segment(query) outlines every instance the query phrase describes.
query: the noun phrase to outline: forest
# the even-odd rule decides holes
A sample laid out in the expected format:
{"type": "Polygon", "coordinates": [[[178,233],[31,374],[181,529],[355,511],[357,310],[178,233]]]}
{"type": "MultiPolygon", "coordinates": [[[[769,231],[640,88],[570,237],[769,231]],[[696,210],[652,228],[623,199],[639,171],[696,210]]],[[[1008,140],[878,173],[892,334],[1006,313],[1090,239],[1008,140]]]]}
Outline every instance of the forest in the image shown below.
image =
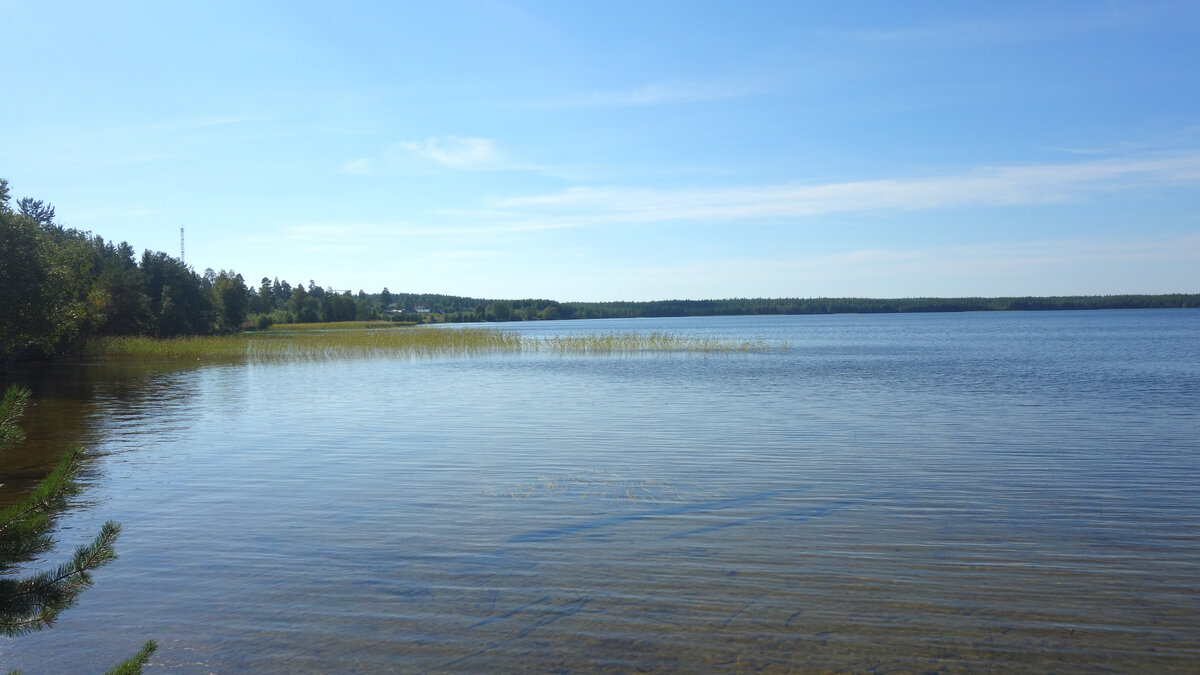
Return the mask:
{"type": "Polygon", "coordinates": [[[385,320],[416,323],[429,323],[735,315],[1174,308],[1200,307],[1200,294],[963,298],[748,298],[635,302],[563,302],[546,299],[490,299],[436,294],[377,292],[337,292],[312,282],[295,284],[263,276],[257,285],[250,285],[234,270],[196,272],[182,260],[160,251],[144,251],[139,258],[130,243],[106,241],[102,236],[60,225],[51,204],[30,197],[12,201],[7,180],[0,181],[0,364],[76,352],[92,338],[115,336],[171,337],[267,329],[276,324],[385,320]]]}

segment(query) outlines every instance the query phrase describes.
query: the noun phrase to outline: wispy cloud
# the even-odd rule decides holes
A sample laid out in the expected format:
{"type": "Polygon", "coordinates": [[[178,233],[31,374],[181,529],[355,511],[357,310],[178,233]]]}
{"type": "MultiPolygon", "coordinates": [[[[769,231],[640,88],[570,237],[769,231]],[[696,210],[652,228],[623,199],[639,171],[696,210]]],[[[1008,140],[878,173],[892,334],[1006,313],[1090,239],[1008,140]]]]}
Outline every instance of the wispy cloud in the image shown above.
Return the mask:
{"type": "Polygon", "coordinates": [[[625,296],[640,294],[644,288],[678,288],[680,294],[692,293],[707,297],[780,295],[819,296],[912,297],[925,295],[986,296],[1147,292],[1177,292],[1194,287],[1194,270],[1200,262],[1200,236],[1097,240],[1045,240],[1025,242],[996,242],[985,245],[954,245],[917,249],[865,249],[796,257],[730,258],[694,260],[672,265],[616,266],[604,270],[601,279],[619,279],[625,296]],[[1130,287],[1126,276],[1111,274],[1118,268],[1138,270],[1139,288],[1130,287]]]}
{"type": "Polygon", "coordinates": [[[1082,199],[1097,192],[1200,181],[1200,153],[1151,157],[1116,159],[1068,164],[1047,164],[977,168],[957,174],[917,178],[894,178],[821,184],[792,184],[706,189],[657,190],[615,186],[571,188],[557,193],[502,199],[491,206],[512,216],[539,217],[549,216],[583,225],[603,223],[632,223],[678,221],[736,221],[804,218],[837,213],[942,209],[972,206],[1009,206],[1059,203],[1082,199]]]}
{"type": "Polygon", "coordinates": [[[333,241],[354,241],[373,246],[382,242],[418,238],[426,240],[441,238],[453,238],[458,241],[465,235],[507,235],[538,232],[572,227],[569,223],[547,220],[534,222],[486,223],[462,225],[433,223],[417,224],[406,222],[321,222],[283,227],[281,233],[284,238],[292,242],[320,244],[333,241]]]}
{"type": "Polygon", "coordinates": [[[356,158],[345,162],[337,169],[342,173],[353,175],[373,175],[384,173],[389,169],[426,169],[433,167],[463,171],[516,171],[545,170],[544,167],[518,160],[506,153],[494,139],[453,135],[410,141],[394,142],[376,157],[356,158]]]}
{"type": "Polygon", "coordinates": [[[482,170],[499,168],[506,160],[493,139],[452,136],[445,136],[412,142],[401,142],[396,145],[396,150],[428,160],[447,167],[465,170],[482,170]]]}

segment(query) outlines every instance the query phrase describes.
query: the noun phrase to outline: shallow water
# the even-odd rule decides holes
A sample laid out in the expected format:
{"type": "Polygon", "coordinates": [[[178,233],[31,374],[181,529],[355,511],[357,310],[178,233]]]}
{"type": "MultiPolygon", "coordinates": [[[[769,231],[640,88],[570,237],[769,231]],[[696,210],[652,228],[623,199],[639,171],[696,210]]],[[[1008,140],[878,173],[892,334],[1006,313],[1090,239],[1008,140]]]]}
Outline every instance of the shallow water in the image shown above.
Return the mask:
{"type": "Polygon", "coordinates": [[[0,641],[0,664],[29,672],[93,672],[133,653],[147,637],[161,642],[153,667],[189,672],[725,670],[729,671],[1197,671],[1200,660],[1200,310],[663,319],[515,324],[505,328],[536,333],[651,331],[786,344],[788,350],[732,355],[568,356],[533,354],[446,359],[371,359],[176,368],[63,364],[30,379],[39,403],[28,413],[32,451],[83,441],[95,454],[80,505],[62,516],[56,562],[112,518],[124,524],[119,556],[51,631],[0,641]]]}

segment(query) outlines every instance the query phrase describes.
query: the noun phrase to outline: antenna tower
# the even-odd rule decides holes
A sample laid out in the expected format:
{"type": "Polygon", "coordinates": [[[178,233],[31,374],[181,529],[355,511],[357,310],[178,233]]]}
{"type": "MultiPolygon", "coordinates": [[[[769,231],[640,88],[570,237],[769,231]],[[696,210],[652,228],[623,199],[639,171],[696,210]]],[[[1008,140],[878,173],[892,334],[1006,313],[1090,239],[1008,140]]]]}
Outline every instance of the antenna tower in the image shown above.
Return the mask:
{"type": "Polygon", "coordinates": [[[184,256],[184,229],[181,225],[180,230],[180,262],[183,263],[185,259],[184,256]]]}

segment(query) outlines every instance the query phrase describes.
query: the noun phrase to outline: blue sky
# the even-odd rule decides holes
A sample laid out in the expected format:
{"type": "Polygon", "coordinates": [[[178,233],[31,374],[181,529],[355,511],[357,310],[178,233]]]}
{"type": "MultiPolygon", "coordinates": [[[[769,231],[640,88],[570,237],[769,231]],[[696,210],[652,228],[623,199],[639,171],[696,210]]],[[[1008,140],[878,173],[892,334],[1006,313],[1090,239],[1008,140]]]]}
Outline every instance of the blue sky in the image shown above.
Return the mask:
{"type": "Polygon", "coordinates": [[[196,268],[235,269],[252,284],[267,276],[339,289],[586,300],[800,296],[968,296],[1200,292],[1200,4],[1193,2],[502,2],[60,2],[0,0],[0,65],[6,96],[0,107],[0,170],[15,194],[52,201],[62,223],[143,248],[179,253],[179,226],[186,227],[186,261],[196,268]]]}

